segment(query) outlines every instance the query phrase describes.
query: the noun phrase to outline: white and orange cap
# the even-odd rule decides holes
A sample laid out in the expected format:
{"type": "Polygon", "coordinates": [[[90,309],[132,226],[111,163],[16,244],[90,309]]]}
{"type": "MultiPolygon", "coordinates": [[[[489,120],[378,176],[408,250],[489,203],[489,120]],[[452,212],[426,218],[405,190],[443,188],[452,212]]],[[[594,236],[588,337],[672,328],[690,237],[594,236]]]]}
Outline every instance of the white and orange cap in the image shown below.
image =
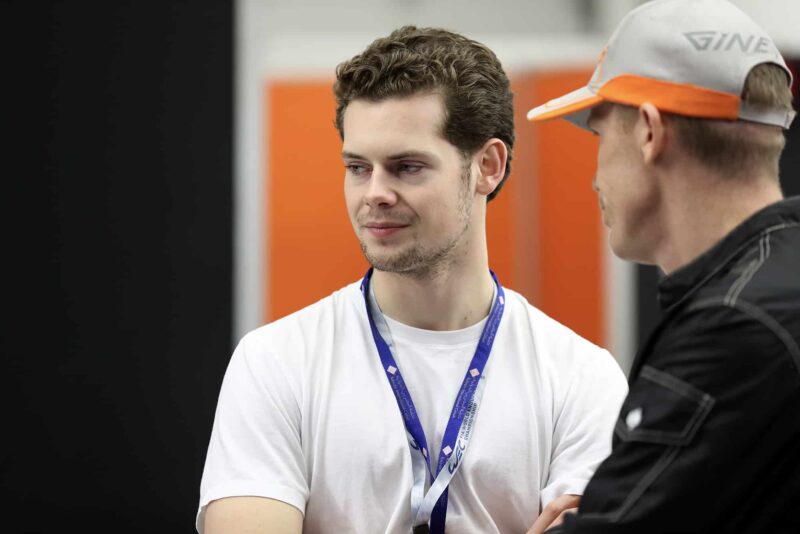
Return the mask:
{"type": "Polygon", "coordinates": [[[788,128],[794,117],[794,111],[746,107],[740,98],[748,73],[758,64],[771,63],[781,66],[787,72],[787,83],[791,84],[791,74],[778,50],[768,35],[743,12],[726,0],[653,0],[629,12],[617,27],[602,53],[597,67],[588,85],[530,110],[527,115],[528,120],[539,121],[562,117],[588,130],[586,122],[591,108],[605,101],[634,106],[649,102],[662,111],[687,116],[711,119],[744,120],[788,128]]]}

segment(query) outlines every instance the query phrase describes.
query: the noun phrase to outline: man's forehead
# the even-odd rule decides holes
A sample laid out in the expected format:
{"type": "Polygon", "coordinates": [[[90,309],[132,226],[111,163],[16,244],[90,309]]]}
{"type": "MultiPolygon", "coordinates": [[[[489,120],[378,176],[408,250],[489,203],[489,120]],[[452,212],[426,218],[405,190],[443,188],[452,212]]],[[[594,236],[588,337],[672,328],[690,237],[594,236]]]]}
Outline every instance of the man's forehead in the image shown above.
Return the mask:
{"type": "Polygon", "coordinates": [[[349,127],[367,128],[372,125],[391,124],[395,128],[409,128],[418,129],[423,126],[427,131],[435,132],[440,128],[445,115],[444,102],[439,94],[429,93],[419,93],[407,96],[393,97],[377,100],[357,99],[350,102],[344,112],[343,125],[345,129],[349,127]]]}
{"type": "Polygon", "coordinates": [[[449,142],[443,137],[442,125],[444,118],[444,110],[443,103],[438,95],[414,95],[410,97],[395,97],[379,101],[357,100],[350,103],[344,113],[343,128],[343,156],[357,154],[383,159],[399,154],[432,155],[440,149],[440,145],[449,142]]]}

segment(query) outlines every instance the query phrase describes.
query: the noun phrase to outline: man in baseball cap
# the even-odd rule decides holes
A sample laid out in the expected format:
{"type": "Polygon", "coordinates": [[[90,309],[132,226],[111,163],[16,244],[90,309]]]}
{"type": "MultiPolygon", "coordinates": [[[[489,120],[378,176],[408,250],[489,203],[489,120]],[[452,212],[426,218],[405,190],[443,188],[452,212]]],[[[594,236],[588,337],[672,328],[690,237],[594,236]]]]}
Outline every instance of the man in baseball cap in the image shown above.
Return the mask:
{"type": "MultiPolygon", "coordinates": [[[[800,198],[783,199],[777,165],[784,144],[783,130],[792,122],[791,75],[770,37],[745,14],[726,0],[655,0],[630,12],[615,30],[588,85],[528,112],[532,121],[565,118],[600,137],[594,185],[614,252],[622,258],[659,266],[666,276],[659,283],[659,300],[665,316],[638,354],[629,375],[630,390],[615,427],[613,451],[586,487],[577,515],[568,515],[560,529],[568,533],[745,532],[800,532],[800,331],[800,198]]],[[[550,520],[544,510],[542,525],[550,520]]]]}

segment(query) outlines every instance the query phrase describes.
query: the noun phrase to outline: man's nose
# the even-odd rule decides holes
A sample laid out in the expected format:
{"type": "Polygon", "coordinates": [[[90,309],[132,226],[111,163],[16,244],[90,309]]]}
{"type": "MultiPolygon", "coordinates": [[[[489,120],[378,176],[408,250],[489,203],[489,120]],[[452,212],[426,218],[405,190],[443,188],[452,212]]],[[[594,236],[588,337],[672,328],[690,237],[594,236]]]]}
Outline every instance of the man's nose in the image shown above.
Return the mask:
{"type": "Polygon", "coordinates": [[[599,191],[597,184],[597,180],[596,175],[595,175],[592,180],[592,188],[597,194],[599,191]]]}
{"type": "Polygon", "coordinates": [[[393,177],[387,170],[377,165],[373,170],[369,180],[368,187],[365,196],[365,203],[371,207],[385,206],[395,204],[397,200],[397,195],[395,190],[393,177]]]}

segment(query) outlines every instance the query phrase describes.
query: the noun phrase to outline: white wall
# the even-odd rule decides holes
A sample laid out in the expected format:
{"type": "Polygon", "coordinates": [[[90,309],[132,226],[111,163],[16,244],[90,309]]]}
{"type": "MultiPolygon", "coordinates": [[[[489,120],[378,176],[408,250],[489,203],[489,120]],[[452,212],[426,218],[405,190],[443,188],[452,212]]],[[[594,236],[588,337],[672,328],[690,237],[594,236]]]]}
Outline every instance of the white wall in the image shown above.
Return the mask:
{"type": "Polygon", "coordinates": [[[370,0],[270,0],[268,4],[275,29],[281,32],[316,32],[328,34],[365,33],[377,37],[405,24],[437,26],[468,34],[483,33],[524,34],[541,31],[556,32],[577,32],[583,28],[580,0],[494,0],[490,3],[483,0],[370,0]]]}
{"type": "Polygon", "coordinates": [[[784,55],[800,56],[800,0],[730,0],[752,17],[772,38],[784,55]]]}
{"type": "Polygon", "coordinates": [[[233,288],[233,329],[234,341],[260,324],[263,316],[264,265],[264,249],[263,175],[262,156],[265,137],[261,96],[262,85],[268,73],[264,60],[270,48],[269,9],[267,3],[259,0],[238,0],[235,5],[235,69],[234,92],[235,98],[234,121],[234,178],[233,241],[234,245],[233,288]]]}

